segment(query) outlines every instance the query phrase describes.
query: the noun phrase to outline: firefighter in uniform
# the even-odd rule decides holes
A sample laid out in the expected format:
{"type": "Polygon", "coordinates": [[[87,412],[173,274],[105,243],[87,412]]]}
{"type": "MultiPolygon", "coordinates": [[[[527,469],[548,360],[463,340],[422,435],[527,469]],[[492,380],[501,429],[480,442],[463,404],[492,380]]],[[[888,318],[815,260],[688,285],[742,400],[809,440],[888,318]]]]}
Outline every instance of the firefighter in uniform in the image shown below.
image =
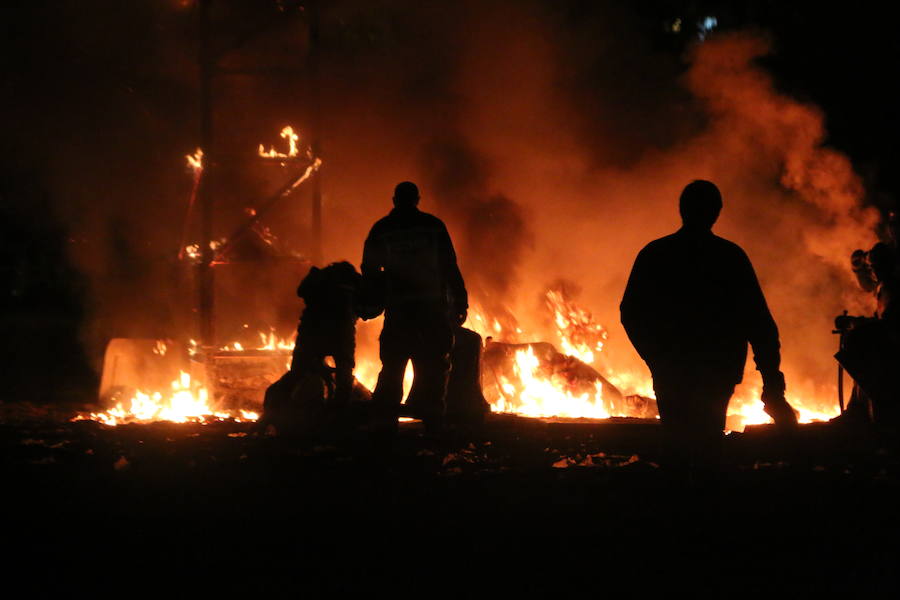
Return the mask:
{"type": "Polygon", "coordinates": [[[361,269],[367,297],[381,297],[385,310],[385,319],[380,338],[380,355],[382,366],[372,400],[394,427],[402,397],[404,371],[409,360],[413,363],[416,405],[407,408],[425,422],[426,428],[437,429],[442,426],[454,328],[465,321],[468,307],[467,294],[452,242],[445,225],[439,218],[418,209],[419,191],[413,182],[402,182],[396,186],[393,198],[394,210],[374,224],[365,242],[361,269]]]}

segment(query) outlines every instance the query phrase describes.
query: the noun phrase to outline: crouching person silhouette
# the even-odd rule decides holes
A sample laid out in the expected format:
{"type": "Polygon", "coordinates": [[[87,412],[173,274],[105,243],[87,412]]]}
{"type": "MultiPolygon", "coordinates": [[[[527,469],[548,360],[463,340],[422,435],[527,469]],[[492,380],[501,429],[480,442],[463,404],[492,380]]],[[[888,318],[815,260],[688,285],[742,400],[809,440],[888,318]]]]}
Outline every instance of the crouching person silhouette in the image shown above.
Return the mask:
{"type": "Polygon", "coordinates": [[[273,425],[278,433],[315,433],[339,424],[348,411],[354,380],[355,327],[357,318],[357,306],[361,288],[361,276],[349,262],[336,262],[322,269],[313,267],[297,288],[297,295],[304,300],[305,306],[300,319],[290,370],[266,391],[262,427],[273,425]],[[334,367],[326,366],[327,357],[333,358],[334,367]]]}
{"type": "Polygon", "coordinates": [[[780,344],[777,326],[770,313],[750,260],[739,246],[711,233],[723,205],[719,189],[709,181],[696,180],[685,187],[680,198],[681,230],[650,243],[637,255],[621,304],[621,321],[632,343],[650,369],[664,433],[667,462],[672,467],[708,469],[719,463],[727,406],[736,385],[742,380],[749,342],[764,385],[762,396],[766,411],[779,426],[796,426],[796,415],[784,398],[785,382],[780,369],[780,344]]]}

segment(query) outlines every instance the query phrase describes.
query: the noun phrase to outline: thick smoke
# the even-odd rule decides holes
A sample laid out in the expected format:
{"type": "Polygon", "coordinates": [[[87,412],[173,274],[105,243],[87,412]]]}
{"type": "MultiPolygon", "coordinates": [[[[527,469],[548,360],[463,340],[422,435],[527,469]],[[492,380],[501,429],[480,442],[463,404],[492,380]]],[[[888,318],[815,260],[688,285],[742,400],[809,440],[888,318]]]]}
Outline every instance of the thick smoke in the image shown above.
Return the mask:
{"type": "Polygon", "coordinates": [[[443,112],[430,131],[439,131],[438,141],[422,140],[416,166],[435,212],[448,219],[454,231],[467,278],[489,308],[499,301],[522,321],[525,329],[552,340],[544,315],[534,306],[548,282],[561,276],[582,283],[582,299],[611,331],[606,363],[619,369],[643,369],[618,323],[618,303],[633,258],[644,243],[678,229],[677,198],[682,187],[694,178],[708,178],[720,184],[727,205],[716,231],[745,247],[754,262],[782,332],[786,370],[794,390],[828,399],[831,394],[834,365],[831,319],[844,308],[862,311],[866,306],[845,265],[850,250],[872,243],[876,212],[862,208],[863,189],[847,158],[824,146],[824,116],[814,107],[780,94],[756,60],[769,51],[765,37],[744,32],[712,37],[689,51],[686,71],[648,48],[632,48],[625,61],[620,59],[624,34],[605,28],[610,40],[591,50],[571,39],[561,16],[544,13],[540,7],[496,3],[460,16],[472,29],[459,46],[457,68],[442,67],[446,78],[432,88],[453,97],[452,110],[443,112]],[[499,196],[507,216],[492,223],[484,201],[499,196]],[[622,77],[621,62],[654,78],[622,77]],[[623,114],[636,130],[617,123],[623,114]],[[580,72],[594,73],[589,86],[580,72]]]}
{"type": "Polygon", "coordinates": [[[464,266],[473,265],[466,280],[470,295],[477,300],[480,307],[505,324],[515,326],[515,319],[507,309],[509,296],[516,293],[518,269],[531,237],[521,206],[510,198],[490,190],[485,160],[459,140],[455,142],[436,142],[426,150],[424,165],[425,182],[437,199],[439,212],[457,224],[459,232],[456,243],[459,248],[459,260],[464,266]]]}
{"type": "MultiPolygon", "coordinates": [[[[250,65],[279,65],[284,68],[222,78],[217,88],[217,139],[221,150],[218,226],[224,236],[248,204],[278,186],[285,173],[250,159],[258,142],[273,143],[281,126],[289,123],[309,133],[312,85],[321,97],[325,248],[327,260],[347,259],[358,265],[367,228],[390,209],[392,186],[405,179],[421,184],[422,208],[447,220],[473,300],[500,316],[510,311],[533,336],[556,342],[538,299],[557,278],[577,282],[582,291],[578,298],[609,330],[606,361],[620,370],[644,370],[618,323],[618,305],[633,259],[644,243],[678,229],[677,196],[691,179],[709,178],[721,187],[726,205],[716,231],[744,247],[753,261],[781,330],[789,386],[823,396],[831,395],[834,345],[830,320],[845,307],[857,312],[867,308],[849,275],[846,259],[852,249],[872,244],[877,214],[862,205],[863,188],[846,157],[824,146],[824,117],[818,109],[781,94],[756,60],[770,50],[764,37],[748,33],[714,34],[682,56],[650,43],[649,23],[622,4],[490,1],[450,3],[384,2],[376,6],[350,0],[323,5],[320,81],[312,82],[302,70],[308,45],[303,17],[273,31],[262,44],[248,43],[227,61],[236,72],[250,65]]],[[[93,336],[154,333],[150,327],[95,327],[100,321],[151,321],[155,328],[178,327],[176,320],[151,309],[178,303],[157,279],[142,278],[149,270],[165,271],[160,258],[174,252],[189,184],[182,157],[196,147],[193,29],[175,4],[153,10],[148,21],[170,25],[150,40],[163,67],[145,64],[133,91],[142,101],[123,104],[116,141],[129,150],[123,159],[97,142],[64,168],[55,188],[68,200],[61,214],[87,238],[106,240],[76,253],[95,290],[96,318],[87,325],[93,336]],[[142,269],[122,271],[123,253],[142,269]],[[95,163],[116,165],[91,177],[95,163]],[[183,97],[185,107],[173,107],[175,96],[183,97]],[[87,191],[74,194],[70,181],[87,191]]],[[[277,209],[269,223],[282,240],[307,251],[310,200],[304,191],[277,209]]],[[[91,126],[103,131],[113,124],[98,118],[91,126]]]]}
{"type": "Polygon", "coordinates": [[[846,272],[847,249],[870,239],[878,217],[877,211],[863,208],[861,202],[864,190],[847,157],[822,145],[825,138],[824,118],[818,109],[774,92],[772,82],[760,69],[753,67],[753,61],[769,52],[769,44],[760,37],[734,34],[697,48],[693,54],[691,70],[688,75],[688,86],[705,105],[717,129],[729,132],[723,143],[729,144],[728,152],[738,154],[757,152],[781,163],[780,185],[815,211],[799,231],[810,252],[846,272]]]}

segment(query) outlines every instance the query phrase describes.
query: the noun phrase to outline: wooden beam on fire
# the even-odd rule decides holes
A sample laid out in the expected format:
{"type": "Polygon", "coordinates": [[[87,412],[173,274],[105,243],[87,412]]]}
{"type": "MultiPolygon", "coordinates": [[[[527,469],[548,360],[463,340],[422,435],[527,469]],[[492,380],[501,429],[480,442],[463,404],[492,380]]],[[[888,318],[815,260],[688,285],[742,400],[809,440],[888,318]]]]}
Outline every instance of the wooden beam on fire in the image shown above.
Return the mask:
{"type": "Polygon", "coordinates": [[[225,259],[228,253],[240,239],[250,231],[261,220],[263,216],[271,210],[279,200],[290,195],[298,185],[310,176],[310,169],[317,168],[318,160],[307,165],[305,169],[291,177],[278,191],[263,200],[260,206],[256,208],[254,214],[237,228],[216,251],[214,261],[219,262],[225,259]]]}

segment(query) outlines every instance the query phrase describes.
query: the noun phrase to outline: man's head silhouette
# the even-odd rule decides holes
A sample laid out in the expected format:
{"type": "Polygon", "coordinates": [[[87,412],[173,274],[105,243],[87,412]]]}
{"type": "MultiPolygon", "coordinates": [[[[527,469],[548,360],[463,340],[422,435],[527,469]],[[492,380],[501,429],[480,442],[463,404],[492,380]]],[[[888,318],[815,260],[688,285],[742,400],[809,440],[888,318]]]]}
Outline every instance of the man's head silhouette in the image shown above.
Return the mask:
{"type": "Polygon", "coordinates": [[[721,194],[714,183],[704,180],[695,180],[686,186],[680,195],[679,210],[685,227],[692,229],[710,229],[717,219],[723,206],[721,194]]]}
{"type": "Polygon", "coordinates": [[[417,185],[409,181],[405,181],[398,184],[395,188],[393,199],[394,207],[401,209],[407,209],[416,207],[419,201],[419,191],[417,185]]]}

